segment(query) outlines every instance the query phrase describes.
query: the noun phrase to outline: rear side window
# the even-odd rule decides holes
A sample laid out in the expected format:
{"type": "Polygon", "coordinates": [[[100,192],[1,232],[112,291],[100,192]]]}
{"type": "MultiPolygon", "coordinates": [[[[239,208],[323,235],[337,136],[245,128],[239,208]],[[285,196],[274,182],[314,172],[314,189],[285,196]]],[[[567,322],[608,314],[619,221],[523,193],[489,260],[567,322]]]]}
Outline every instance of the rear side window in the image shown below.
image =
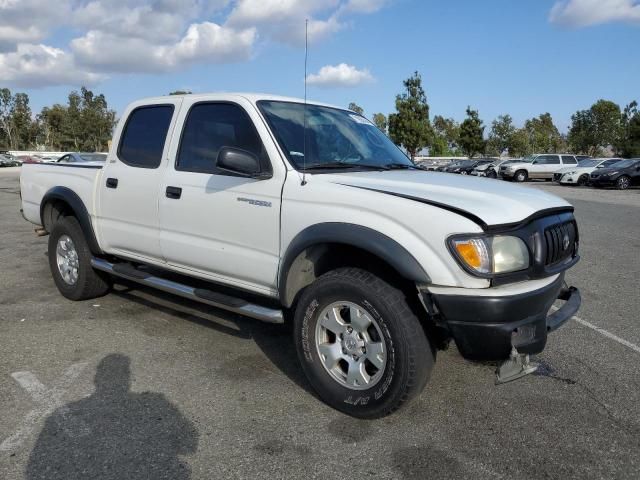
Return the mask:
{"type": "Polygon", "coordinates": [[[205,173],[229,174],[218,170],[216,166],[218,154],[222,147],[235,147],[254,154],[260,159],[262,172],[270,172],[271,168],[265,150],[253,123],[245,111],[237,105],[228,103],[201,103],[193,106],[187,116],[176,161],[176,170],[205,173]]]}
{"type": "Polygon", "coordinates": [[[541,155],[536,159],[536,163],[539,164],[559,164],[560,160],[558,156],[556,155],[541,155]]]}
{"type": "Polygon", "coordinates": [[[575,157],[573,156],[564,155],[563,154],[562,159],[563,164],[577,164],[577,161],[575,157]]]}
{"type": "Polygon", "coordinates": [[[118,157],[126,164],[134,167],[145,168],[157,168],[160,164],[165,143],[174,108],[173,105],[159,105],[155,106],[141,107],[132,111],[126,123],[118,149],[118,157]]]}

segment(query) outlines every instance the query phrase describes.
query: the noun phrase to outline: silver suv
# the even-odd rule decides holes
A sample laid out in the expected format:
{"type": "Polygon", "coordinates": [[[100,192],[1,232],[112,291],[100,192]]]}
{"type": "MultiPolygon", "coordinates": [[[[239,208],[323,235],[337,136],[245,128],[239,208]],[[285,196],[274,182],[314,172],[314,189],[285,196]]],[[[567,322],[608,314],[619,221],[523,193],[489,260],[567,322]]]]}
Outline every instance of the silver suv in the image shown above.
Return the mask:
{"type": "Polygon", "coordinates": [[[575,155],[569,154],[539,154],[526,157],[520,162],[516,162],[501,166],[499,174],[503,179],[514,180],[518,182],[523,182],[529,179],[539,179],[552,180],[554,172],[564,167],[577,165],[578,161],[575,155]]]}

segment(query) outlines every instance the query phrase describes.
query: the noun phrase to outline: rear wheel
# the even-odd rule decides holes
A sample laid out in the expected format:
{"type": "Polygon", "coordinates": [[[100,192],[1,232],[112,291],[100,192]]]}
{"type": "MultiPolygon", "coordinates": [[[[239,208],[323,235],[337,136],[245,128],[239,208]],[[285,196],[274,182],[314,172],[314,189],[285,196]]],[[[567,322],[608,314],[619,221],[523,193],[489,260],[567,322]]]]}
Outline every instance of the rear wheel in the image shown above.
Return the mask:
{"type": "Polygon", "coordinates": [[[630,178],[630,177],[624,175],[620,177],[619,177],[616,182],[616,188],[620,190],[624,190],[628,189],[631,183],[630,178]]]}
{"type": "Polygon", "coordinates": [[[111,284],[111,279],[107,274],[95,271],[91,265],[92,254],[85,239],[79,223],[75,216],[60,217],[53,227],[49,238],[48,249],[49,264],[54,281],[61,294],[70,300],[83,300],[98,297],[107,293],[111,284]]]}
{"type": "Polygon", "coordinates": [[[526,170],[519,170],[515,173],[514,178],[515,182],[523,182],[527,181],[528,177],[528,174],[526,170]]]}
{"type": "Polygon", "coordinates": [[[298,355],[307,378],[320,397],[329,405],[350,415],[361,418],[377,418],[391,413],[407,403],[421,392],[428,380],[435,358],[434,353],[418,318],[407,302],[403,293],[380,278],[366,271],[353,268],[342,268],[323,275],[305,290],[298,304],[295,315],[294,336],[298,355]]]}

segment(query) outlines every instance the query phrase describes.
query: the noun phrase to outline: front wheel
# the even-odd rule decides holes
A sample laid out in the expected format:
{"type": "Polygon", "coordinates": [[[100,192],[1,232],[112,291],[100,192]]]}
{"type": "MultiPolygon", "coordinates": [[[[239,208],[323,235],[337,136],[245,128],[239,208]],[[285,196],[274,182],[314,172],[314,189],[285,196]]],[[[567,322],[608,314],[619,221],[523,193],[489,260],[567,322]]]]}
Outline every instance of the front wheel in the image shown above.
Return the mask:
{"type": "Polygon", "coordinates": [[[589,178],[587,174],[583,174],[578,178],[577,185],[580,186],[585,186],[588,184],[589,178]]]}
{"type": "Polygon", "coordinates": [[[98,297],[107,293],[111,284],[111,280],[107,274],[93,270],[91,263],[92,255],[78,221],[74,216],[60,217],[53,226],[48,243],[48,253],[50,268],[54,281],[60,292],[65,297],[72,300],[84,300],[98,297]]]}
{"type": "Polygon", "coordinates": [[[617,179],[616,184],[617,189],[621,190],[625,190],[629,188],[630,184],[631,184],[630,177],[623,175],[617,179]]]}
{"type": "Polygon", "coordinates": [[[523,182],[527,181],[528,177],[528,175],[527,171],[523,170],[520,170],[516,172],[514,176],[514,180],[517,182],[523,182]]]}
{"type": "Polygon", "coordinates": [[[435,354],[417,317],[402,292],[378,277],[366,271],[354,268],[342,268],[323,275],[305,290],[298,304],[295,314],[294,336],[299,359],[309,381],[320,397],[329,405],[352,416],[362,418],[378,418],[389,414],[406,404],[421,392],[428,380],[435,360],[435,354]]]}
{"type": "Polygon", "coordinates": [[[488,172],[486,176],[489,178],[496,179],[497,177],[497,175],[495,171],[492,170],[488,172]]]}

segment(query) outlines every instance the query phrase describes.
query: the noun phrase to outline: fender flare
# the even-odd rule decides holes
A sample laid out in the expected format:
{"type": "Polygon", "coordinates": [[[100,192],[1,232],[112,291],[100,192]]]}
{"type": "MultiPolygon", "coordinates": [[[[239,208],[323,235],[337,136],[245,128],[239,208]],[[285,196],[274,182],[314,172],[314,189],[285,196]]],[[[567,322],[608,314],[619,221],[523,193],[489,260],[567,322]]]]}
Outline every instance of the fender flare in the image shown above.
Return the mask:
{"type": "Polygon", "coordinates": [[[98,255],[103,253],[96,238],[88,211],[81,198],[72,190],[66,187],[56,186],[47,191],[40,204],[40,216],[42,225],[45,225],[44,220],[45,208],[47,204],[56,201],[62,202],[70,208],[80,225],[91,252],[98,255]]]}
{"type": "Polygon", "coordinates": [[[327,222],[310,226],[298,233],[290,243],[281,262],[278,277],[278,287],[280,299],[283,305],[287,305],[291,299],[287,299],[287,281],[291,267],[296,258],[306,249],[315,245],[326,244],[330,243],[348,245],[362,249],[378,257],[390,265],[404,278],[419,283],[431,283],[430,278],[424,269],[414,257],[401,245],[391,238],[373,229],[355,224],[335,222],[327,222]]]}

